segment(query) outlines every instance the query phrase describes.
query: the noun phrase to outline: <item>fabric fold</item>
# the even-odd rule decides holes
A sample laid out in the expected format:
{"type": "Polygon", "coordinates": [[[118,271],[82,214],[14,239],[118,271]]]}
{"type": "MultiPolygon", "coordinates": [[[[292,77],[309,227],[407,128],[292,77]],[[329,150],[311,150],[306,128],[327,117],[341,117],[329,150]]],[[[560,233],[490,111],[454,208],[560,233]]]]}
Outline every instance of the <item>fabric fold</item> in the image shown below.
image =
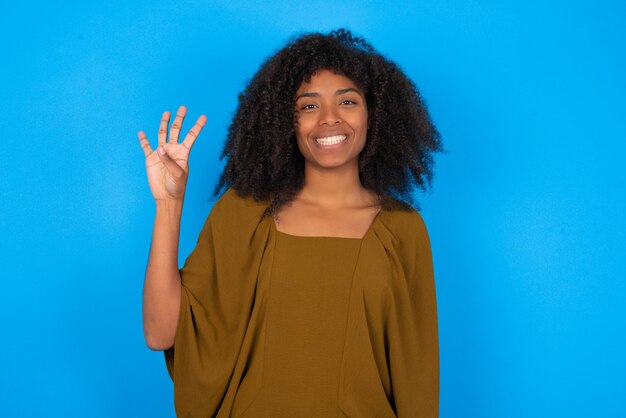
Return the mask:
{"type": "Polygon", "coordinates": [[[180,312],[174,346],[165,352],[167,366],[174,383],[175,404],[178,416],[200,417],[213,416],[232,395],[226,396],[232,380],[238,378],[235,372],[241,374],[243,367],[237,363],[242,350],[251,347],[255,331],[248,326],[253,313],[257,284],[260,274],[262,261],[267,255],[270,230],[269,219],[263,217],[267,203],[239,197],[231,188],[216,202],[200,234],[196,247],[187,259],[181,271],[182,289],[180,312]]]}
{"type": "Polygon", "coordinates": [[[340,378],[340,407],[348,417],[438,417],[439,392],[439,360],[436,300],[431,252],[427,231],[420,215],[415,211],[396,211],[383,211],[364,239],[354,279],[349,306],[349,320],[340,378]]]}

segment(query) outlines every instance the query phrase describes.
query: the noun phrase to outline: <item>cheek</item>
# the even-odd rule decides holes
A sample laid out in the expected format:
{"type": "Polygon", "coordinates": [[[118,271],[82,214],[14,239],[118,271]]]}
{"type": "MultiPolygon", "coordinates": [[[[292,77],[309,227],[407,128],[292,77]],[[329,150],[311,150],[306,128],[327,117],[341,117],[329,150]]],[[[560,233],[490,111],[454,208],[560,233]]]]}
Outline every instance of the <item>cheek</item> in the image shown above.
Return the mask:
{"type": "Polygon", "coordinates": [[[307,140],[308,136],[306,127],[303,124],[301,120],[296,122],[295,129],[295,138],[296,144],[298,148],[303,155],[308,155],[308,145],[307,140]]]}
{"type": "Polygon", "coordinates": [[[363,118],[363,128],[366,132],[369,127],[369,114],[367,110],[368,109],[364,110],[362,118],[363,118]]]}
{"type": "Polygon", "coordinates": [[[307,137],[308,133],[312,130],[314,126],[314,122],[311,121],[311,118],[303,117],[298,117],[294,122],[294,126],[296,134],[298,138],[302,137],[303,139],[307,137]]]}
{"type": "Polygon", "coordinates": [[[367,132],[369,127],[369,124],[367,114],[363,114],[365,115],[359,115],[359,117],[355,119],[354,124],[353,126],[358,130],[360,135],[364,138],[367,136],[367,132]]]}
{"type": "Polygon", "coordinates": [[[300,135],[296,135],[296,144],[299,151],[302,156],[306,159],[311,158],[312,155],[309,148],[309,145],[304,138],[303,139],[300,135]]]}
{"type": "Polygon", "coordinates": [[[306,141],[306,137],[296,126],[295,135],[295,139],[298,147],[302,152],[302,147],[305,146],[306,141]]]}

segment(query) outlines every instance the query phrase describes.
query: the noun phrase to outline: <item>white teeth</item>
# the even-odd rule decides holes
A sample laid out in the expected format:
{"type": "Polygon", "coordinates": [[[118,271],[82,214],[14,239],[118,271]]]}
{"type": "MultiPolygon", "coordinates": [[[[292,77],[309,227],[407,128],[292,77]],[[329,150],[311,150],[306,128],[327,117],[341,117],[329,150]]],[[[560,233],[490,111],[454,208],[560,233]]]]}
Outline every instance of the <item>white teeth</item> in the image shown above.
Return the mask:
{"type": "Polygon", "coordinates": [[[334,135],[336,136],[332,136],[323,138],[315,138],[316,142],[322,145],[331,145],[339,143],[345,140],[346,139],[346,135],[334,135]]]}

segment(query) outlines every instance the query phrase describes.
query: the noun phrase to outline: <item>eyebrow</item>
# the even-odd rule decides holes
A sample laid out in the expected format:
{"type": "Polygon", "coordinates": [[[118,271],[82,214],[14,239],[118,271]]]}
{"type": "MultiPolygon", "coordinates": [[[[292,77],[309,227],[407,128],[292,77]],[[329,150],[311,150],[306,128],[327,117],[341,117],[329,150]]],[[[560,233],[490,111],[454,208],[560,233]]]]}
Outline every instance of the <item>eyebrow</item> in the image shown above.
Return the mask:
{"type": "MultiPolygon", "coordinates": [[[[344,89],[340,89],[336,91],[334,95],[337,96],[345,94],[350,92],[354,92],[360,95],[362,95],[362,93],[358,90],[354,88],[346,88],[344,89]]],[[[320,94],[316,92],[306,92],[297,96],[295,100],[299,100],[300,98],[307,97],[320,97],[320,94]]]]}

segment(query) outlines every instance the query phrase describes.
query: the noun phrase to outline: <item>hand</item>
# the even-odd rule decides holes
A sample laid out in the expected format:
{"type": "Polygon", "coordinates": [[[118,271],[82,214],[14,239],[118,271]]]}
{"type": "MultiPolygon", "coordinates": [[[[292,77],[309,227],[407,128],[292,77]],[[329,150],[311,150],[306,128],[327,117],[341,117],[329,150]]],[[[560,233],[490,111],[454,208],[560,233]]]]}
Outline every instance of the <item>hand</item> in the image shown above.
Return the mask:
{"type": "Polygon", "coordinates": [[[163,112],[158,137],[158,149],[153,151],[144,132],[140,131],[138,135],[141,145],[144,151],[147,175],[151,191],[155,200],[183,200],[188,176],[188,162],[190,151],[196,139],[205,125],[207,120],[206,116],[201,115],[182,143],[178,143],[179,136],[187,110],[183,105],[178,110],[169,133],[169,142],[166,142],[170,117],[170,111],[163,112]]]}

